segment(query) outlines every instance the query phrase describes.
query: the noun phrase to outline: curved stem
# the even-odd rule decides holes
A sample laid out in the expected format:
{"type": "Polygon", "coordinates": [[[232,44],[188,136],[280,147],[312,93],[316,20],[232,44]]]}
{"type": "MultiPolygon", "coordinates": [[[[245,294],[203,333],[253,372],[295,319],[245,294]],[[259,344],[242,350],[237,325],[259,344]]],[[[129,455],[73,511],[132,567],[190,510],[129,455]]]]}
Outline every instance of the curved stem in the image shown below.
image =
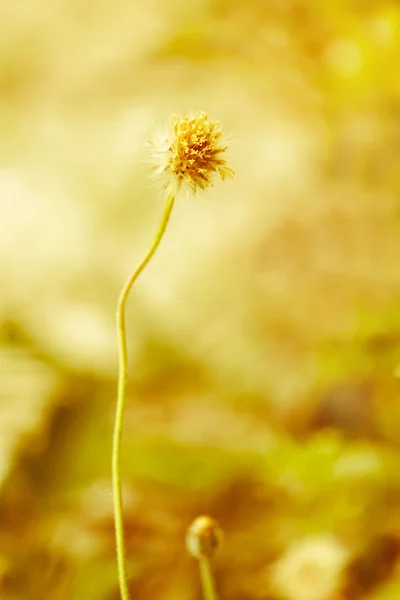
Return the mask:
{"type": "Polygon", "coordinates": [[[112,461],[112,472],[115,530],[117,554],[119,586],[122,600],[130,600],[128,585],[125,550],[123,523],[123,507],[120,466],[120,454],[123,422],[127,377],[127,347],[125,325],[125,306],[130,291],[134,283],[150,261],[157,249],[166,230],[174,203],[175,197],[171,194],[168,196],[162,219],[155,237],[151,246],[145,257],[127,281],[121,291],[118,302],[116,317],[118,344],[119,363],[117,403],[113,438],[112,461]]]}
{"type": "Polygon", "coordinates": [[[200,576],[203,593],[204,600],[217,600],[217,597],[215,589],[213,576],[212,572],[209,558],[204,556],[199,559],[200,576]]]}

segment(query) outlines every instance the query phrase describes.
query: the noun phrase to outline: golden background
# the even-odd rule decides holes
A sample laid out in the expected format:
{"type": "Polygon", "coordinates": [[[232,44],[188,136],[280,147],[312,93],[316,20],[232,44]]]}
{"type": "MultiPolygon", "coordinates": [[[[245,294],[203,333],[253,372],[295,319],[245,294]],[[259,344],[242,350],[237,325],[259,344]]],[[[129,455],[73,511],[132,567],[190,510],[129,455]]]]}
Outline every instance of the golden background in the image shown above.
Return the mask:
{"type": "Polygon", "coordinates": [[[179,199],[160,250],[129,298],[128,325],[130,376],[123,443],[123,472],[127,545],[133,599],[187,600],[201,596],[196,563],[185,551],[185,532],[193,517],[207,512],[217,518],[225,534],[225,545],[213,565],[221,600],[394,600],[400,597],[400,203],[400,5],[382,0],[157,0],[137,1],[0,0],[0,596],[2,600],[118,600],[111,495],[111,443],[116,394],[115,308],[119,290],[148,247],[163,211],[163,198],[151,183],[143,147],[156,125],[175,114],[201,110],[220,122],[231,140],[228,159],[237,176],[193,200],[179,199]],[[327,596],[317,591],[322,572],[320,541],[343,548],[347,557],[327,596]],[[315,540],[315,559],[284,561],[299,540],[315,540]],[[298,581],[297,598],[273,581],[280,564],[288,581],[298,581]]]}

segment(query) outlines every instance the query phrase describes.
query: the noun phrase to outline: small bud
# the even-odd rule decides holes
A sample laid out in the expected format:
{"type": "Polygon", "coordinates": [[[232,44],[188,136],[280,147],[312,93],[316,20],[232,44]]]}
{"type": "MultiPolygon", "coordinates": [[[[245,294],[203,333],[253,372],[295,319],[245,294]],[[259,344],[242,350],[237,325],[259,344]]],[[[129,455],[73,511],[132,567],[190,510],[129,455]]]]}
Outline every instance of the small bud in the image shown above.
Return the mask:
{"type": "Polygon", "coordinates": [[[192,556],[198,559],[203,558],[210,558],[214,556],[222,544],[223,534],[216,521],[208,516],[199,516],[193,521],[188,530],[186,540],[187,549],[192,556]]]}

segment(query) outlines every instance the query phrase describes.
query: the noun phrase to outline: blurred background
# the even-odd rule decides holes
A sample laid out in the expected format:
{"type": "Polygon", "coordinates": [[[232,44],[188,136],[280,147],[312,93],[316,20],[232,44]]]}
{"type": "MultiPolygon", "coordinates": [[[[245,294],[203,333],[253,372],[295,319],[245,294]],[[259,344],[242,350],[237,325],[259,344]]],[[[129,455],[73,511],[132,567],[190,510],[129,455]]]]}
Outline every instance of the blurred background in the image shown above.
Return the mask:
{"type": "Polygon", "coordinates": [[[116,394],[115,306],[119,290],[148,247],[163,211],[163,199],[150,180],[143,147],[158,122],[198,109],[221,121],[232,141],[228,159],[237,176],[192,200],[179,200],[161,248],[129,298],[128,325],[130,372],[122,454],[127,545],[132,596],[144,600],[201,599],[197,565],[185,549],[185,530],[195,515],[207,513],[219,520],[226,541],[213,566],[221,600],[393,600],[400,597],[400,70],[400,5],[395,0],[150,0],[144,1],[0,0],[0,595],[3,600],[118,600],[109,459],[116,394]]]}

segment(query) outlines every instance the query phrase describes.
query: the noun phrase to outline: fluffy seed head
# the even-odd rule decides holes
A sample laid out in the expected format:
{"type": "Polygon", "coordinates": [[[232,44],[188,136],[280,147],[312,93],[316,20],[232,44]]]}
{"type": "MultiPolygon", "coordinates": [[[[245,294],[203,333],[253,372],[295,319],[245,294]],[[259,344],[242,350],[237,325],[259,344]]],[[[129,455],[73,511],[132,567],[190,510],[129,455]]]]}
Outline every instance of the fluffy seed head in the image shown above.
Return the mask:
{"type": "Polygon", "coordinates": [[[165,188],[168,192],[175,193],[185,188],[195,194],[199,189],[204,190],[213,185],[214,174],[219,174],[223,180],[234,175],[234,171],[227,166],[226,161],[223,157],[227,149],[222,140],[221,124],[217,121],[209,121],[206,113],[199,113],[193,116],[173,116],[166,131],[160,133],[149,143],[151,147],[151,161],[154,175],[163,182],[165,188]]]}
{"type": "Polygon", "coordinates": [[[348,559],[348,552],[334,537],[327,534],[304,538],[295,543],[288,548],[286,553],[274,566],[272,574],[272,582],[281,596],[288,600],[329,600],[335,597],[341,586],[343,571],[348,559]]]}
{"type": "Polygon", "coordinates": [[[192,556],[199,559],[202,558],[210,558],[215,555],[222,543],[223,534],[216,521],[208,516],[199,516],[193,521],[188,530],[186,540],[187,549],[192,556]]]}

